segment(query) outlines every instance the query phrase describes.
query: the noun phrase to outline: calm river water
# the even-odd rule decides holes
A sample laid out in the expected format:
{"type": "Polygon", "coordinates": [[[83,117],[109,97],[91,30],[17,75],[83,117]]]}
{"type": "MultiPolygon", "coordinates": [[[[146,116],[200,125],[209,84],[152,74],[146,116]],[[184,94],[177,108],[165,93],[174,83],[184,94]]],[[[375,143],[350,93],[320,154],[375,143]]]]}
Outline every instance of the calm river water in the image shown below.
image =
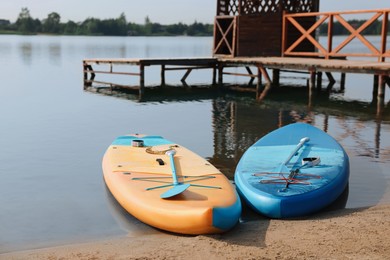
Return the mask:
{"type": "MultiPolygon", "coordinates": [[[[131,133],[143,133],[163,136],[188,148],[207,158],[232,180],[234,168],[245,149],[265,134],[283,125],[298,121],[306,121],[326,131],[343,145],[350,157],[351,175],[347,199],[341,207],[353,208],[370,206],[390,202],[390,126],[389,99],[387,94],[383,112],[377,115],[375,105],[371,105],[372,95],[372,76],[352,74],[347,75],[345,92],[336,84],[333,93],[327,97],[316,97],[309,106],[305,89],[282,90],[272,94],[262,103],[255,102],[253,95],[230,93],[213,94],[189,90],[181,95],[175,95],[171,93],[151,94],[150,101],[138,102],[130,95],[111,96],[83,91],[82,60],[86,58],[185,57],[211,57],[212,38],[171,37],[173,38],[14,36],[0,35],[0,253],[17,250],[63,244],[78,241],[89,241],[122,234],[138,235],[156,231],[128,216],[113,200],[107,191],[102,178],[101,159],[106,149],[116,136],[131,133]]],[[[189,83],[211,83],[211,72],[200,71],[190,75],[189,83]]],[[[281,80],[284,85],[305,84],[306,79],[296,75],[281,80]]],[[[147,84],[159,83],[159,72],[146,71],[147,84]]],[[[176,84],[184,72],[169,72],[168,83],[176,84]]]]}

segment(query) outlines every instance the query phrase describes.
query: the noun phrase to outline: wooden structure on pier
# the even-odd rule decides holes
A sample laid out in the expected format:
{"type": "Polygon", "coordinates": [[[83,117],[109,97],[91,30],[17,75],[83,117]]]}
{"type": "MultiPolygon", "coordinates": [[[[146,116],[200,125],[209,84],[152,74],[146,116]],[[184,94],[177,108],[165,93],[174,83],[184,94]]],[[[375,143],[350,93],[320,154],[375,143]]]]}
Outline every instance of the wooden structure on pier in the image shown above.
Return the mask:
{"type": "MultiPolygon", "coordinates": [[[[283,15],[287,13],[289,14],[318,12],[319,4],[319,0],[221,0],[217,0],[217,13],[214,23],[214,37],[213,56],[243,57],[266,56],[282,56],[282,48],[285,40],[289,43],[295,42],[301,35],[299,30],[293,26],[289,26],[285,28],[288,32],[289,37],[285,38],[282,32],[284,28],[284,22],[283,15]]],[[[316,21],[315,17],[309,16],[299,18],[299,22],[302,27],[306,29],[311,27],[316,21]]],[[[314,46],[307,40],[298,46],[298,50],[303,52],[314,51],[314,46]]]]}

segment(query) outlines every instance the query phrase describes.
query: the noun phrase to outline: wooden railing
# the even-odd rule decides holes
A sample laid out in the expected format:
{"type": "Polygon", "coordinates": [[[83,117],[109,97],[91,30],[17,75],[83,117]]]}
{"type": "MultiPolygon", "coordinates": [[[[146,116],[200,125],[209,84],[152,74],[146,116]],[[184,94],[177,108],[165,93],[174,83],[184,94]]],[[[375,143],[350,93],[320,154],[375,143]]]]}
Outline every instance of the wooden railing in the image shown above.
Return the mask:
{"type": "Polygon", "coordinates": [[[343,12],[325,12],[290,14],[284,13],[283,18],[282,56],[297,56],[320,57],[327,59],[336,58],[359,57],[372,57],[377,58],[379,62],[384,62],[386,58],[390,58],[390,50],[387,49],[387,43],[389,16],[390,9],[382,10],[357,11],[343,12]],[[363,35],[363,31],[375,22],[381,22],[380,46],[378,47],[369,39],[363,35]],[[350,34],[346,39],[336,46],[333,46],[334,42],[334,33],[333,28],[336,21],[340,23],[350,34]],[[372,17],[362,24],[360,27],[356,28],[342,17],[346,15],[359,15],[362,14],[372,14],[372,17]],[[327,38],[327,45],[323,46],[316,37],[316,32],[323,23],[328,23],[327,38]],[[349,46],[354,39],[358,39],[366,48],[367,52],[354,52],[356,51],[341,52],[345,47],[349,46]],[[309,28],[305,28],[299,21],[308,17],[316,17],[317,21],[309,28]],[[289,40],[289,29],[292,25],[302,35],[299,37],[295,37],[293,41],[289,40]],[[300,44],[308,44],[308,42],[314,46],[316,50],[312,52],[299,51],[300,44]]]}

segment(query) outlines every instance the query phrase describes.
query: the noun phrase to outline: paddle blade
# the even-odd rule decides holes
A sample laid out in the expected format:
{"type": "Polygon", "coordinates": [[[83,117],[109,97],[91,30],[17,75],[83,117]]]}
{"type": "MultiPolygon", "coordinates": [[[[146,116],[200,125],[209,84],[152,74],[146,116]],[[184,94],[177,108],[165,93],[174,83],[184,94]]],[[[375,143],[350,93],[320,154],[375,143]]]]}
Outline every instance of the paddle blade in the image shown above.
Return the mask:
{"type": "Polygon", "coordinates": [[[172,188],[165,192],[160,195],[161,198],[165,199],[170,198],[179,194],[183,192],[191,186],[191,185],[187,183],[188,184],[178,184],[173,186],[172,188]]]}

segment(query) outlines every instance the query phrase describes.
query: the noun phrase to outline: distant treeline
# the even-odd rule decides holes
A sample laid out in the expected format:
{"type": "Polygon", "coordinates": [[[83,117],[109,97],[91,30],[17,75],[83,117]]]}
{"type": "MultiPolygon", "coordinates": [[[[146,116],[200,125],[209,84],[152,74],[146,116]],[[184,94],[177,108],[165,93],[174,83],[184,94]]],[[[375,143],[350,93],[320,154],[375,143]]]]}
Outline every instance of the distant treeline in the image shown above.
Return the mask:
{"type": "MultiPolygon", "coordinates": [[[[15,23],[10,23],[8,20],[0,19],[0,33],[35,34],[81,35],[123,36],[175,36],[179,35],[198,36],[213,36],[213,25],[195,22],[190,25],[181,23],[169,25],[163,25],[158,23],[154,23],[146,16],[144,24],[139,24],[128,22],[123,12],[118,18],[101,20],[96,18],[88,18],[82,22],[69,21],[65,23],[61,23],[61,16],[55,12],[48,14],[47,18],[42,20],[32,18],[28,9],[23,7],[15,23]]],[[[381,21],[376,21],[370,26],[364,30],[363,35],[381,35],[382,25],[381,21]]],[[[338,22],[335,22],[333,26],[333,35],[347,35],[351,33],[338,22]]],[[[349,22],[354,28],[358,28],[367,20],[350,20],[349,22]]],[[[328,30],[328,24],[325,23],[320,26],[320,35],[326,35],[328,30]]],[[[390,32],[390,25],[387,31],[390,32]]]]}
{"type": "Polygon", "coordinates": [[[70,35],[91,35],[114,36],[174,36],[178,35],[199,36],[211,36],[213,33],[213,25],[195,22],[190,25],[181,23],[169,25],[164,25],[157,23],[153,23],[147,16],[143,25],[128,22],[123,12],[118,18],[101,20],[96,18],[88,18],[82,22],[69,21],[65,23],[61,23],[61,16],[55,12],[49,13],[46,19],[41,20],[31,17],[29,9],[23,7],[15,23],[10,23],[9,21],[0,19],[0,32],[5,33],[32,34],[47,34],[70,35]]]}
{"type": "MultiPolygon", "coordinates": [[[[375,21],[361,33],[364,35],[380,35],[382,30],[382,21],[375,21]]],[[[333,35],[349,35],[350,31],[348,30],[342,25],[338,22],[334,22],[333,27],[333,35]]],[[[349,20],[348,22],[353,28],[357,29],[367,21],[365,20],[359,20],[353,19],[355,20],[349,20]]],[[[328,23],[325,23],[320,26],[320,35],[327,35],[328,31],[328,23]]],[[[388,34],[390,31],[390,25],[388,28],[388,34]]]]}

